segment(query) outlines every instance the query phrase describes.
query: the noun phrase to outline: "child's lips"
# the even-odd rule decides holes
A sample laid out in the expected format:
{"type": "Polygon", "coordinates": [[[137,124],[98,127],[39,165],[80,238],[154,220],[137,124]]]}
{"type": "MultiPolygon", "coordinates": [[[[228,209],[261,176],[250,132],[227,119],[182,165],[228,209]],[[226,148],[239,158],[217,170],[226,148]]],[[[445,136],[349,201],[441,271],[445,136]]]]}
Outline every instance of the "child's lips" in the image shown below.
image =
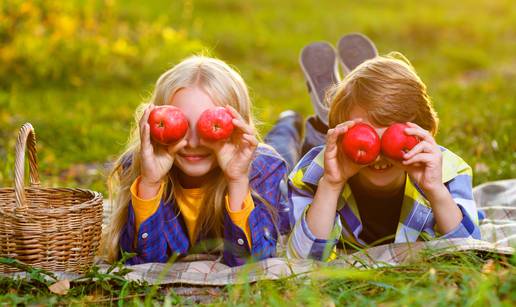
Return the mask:
{"type": "Polygon", "coordinates": [[[182,158],[190,162],[195,162],[200,161],[208,157],[210,155],[208,154],[179,154],[182,158]]]}

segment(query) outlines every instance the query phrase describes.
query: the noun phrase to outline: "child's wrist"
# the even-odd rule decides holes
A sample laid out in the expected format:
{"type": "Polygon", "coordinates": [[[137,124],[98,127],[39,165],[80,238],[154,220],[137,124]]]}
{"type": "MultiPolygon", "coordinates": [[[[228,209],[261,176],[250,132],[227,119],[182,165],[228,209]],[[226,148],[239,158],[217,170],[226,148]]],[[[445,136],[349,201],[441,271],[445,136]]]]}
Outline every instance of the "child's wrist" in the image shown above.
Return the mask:
{"type": "Polygon", "coordinates": [[[448,190],[444,184],[440,184],[430,188],[425,191],[426,196],[431,203],[439,203],[441,199],[445,199],[449,197],[450,195],[449,191],[448,190]]]}
{"type": "Polygon", "coordinates": [[[332,190],[338,190],[338,191],[342,190],[342,189],[347,181],[348,180],[339,181],[335,181],[328,178],[327,176],[323,175],[320,180],[319,182],[319,186],[324,186],[332,190]]]}

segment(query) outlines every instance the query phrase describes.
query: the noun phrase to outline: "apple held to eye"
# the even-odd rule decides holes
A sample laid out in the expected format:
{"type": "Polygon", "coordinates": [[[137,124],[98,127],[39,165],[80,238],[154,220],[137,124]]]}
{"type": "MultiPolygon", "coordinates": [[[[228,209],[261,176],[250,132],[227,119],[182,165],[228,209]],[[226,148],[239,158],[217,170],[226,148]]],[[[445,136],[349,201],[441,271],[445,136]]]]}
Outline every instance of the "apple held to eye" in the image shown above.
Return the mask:
{"type": "Polygon", "coordinates": [[[189,127],[187,119],[180,109],[173,106],[165,105],[163,106],[158,106],[153,109],[149,115],[148,122],[150,126],[150,132],[151,136],[154,141],[163,145],[168,145],[178,141],[184,137],[189,127]]]}
{"type": "Polygon", "coordinates": [[[364,123],[358,123],[353,126],[343,135],[341,143],[341,148],[346,155],[354,162],[358,164],[365,165],[371,163],[376,159],[380,152],[381,146],[380,138],[373,127],[364,123]]]}
{"type": "Polygon", "coordinates": [[[233,116],[223,107],[217,107],[206,110],[202,113],[199,118],[197,124],[197,130],[200,136],[204,139],[210,141],[214,141],[223,140],[229,138],[234,130],[234,126],[232,122],[233,116]]]}
{"type": "Polygon", "coordinates": [[[407,152],[411,150],[415,145],[419,143],[419,139],[413,135],[409,135],[405,133],[405,128],[409,128],[408,124],[400,123],[395,123],[388,127],[385,131],[382,136],[381,143],[381,150],[383,155],[394,160],[401,161],[403,160],[403,155],[407,152]]]}

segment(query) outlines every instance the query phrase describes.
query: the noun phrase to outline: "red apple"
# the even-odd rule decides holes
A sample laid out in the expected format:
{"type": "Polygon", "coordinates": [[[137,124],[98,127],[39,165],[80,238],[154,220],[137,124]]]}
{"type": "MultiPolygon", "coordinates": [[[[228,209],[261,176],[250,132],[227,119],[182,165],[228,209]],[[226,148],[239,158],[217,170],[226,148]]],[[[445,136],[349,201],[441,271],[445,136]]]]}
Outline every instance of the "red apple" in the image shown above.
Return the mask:
{"type": "Polygon", "coordinates": [[[341,147],[344,153],[353,161],[358,164],[365,165],[374,161],[380,153],[381,145],[380,139],[374,128],[367,124],[363,123],[358,123],[353,126],[342,136],[341,147]]]}
{"type": "Polygon", "coordinates": [[[409,128],[408,124],[402,123],[395,123],[388,127],[385,131],[382,136],[381,145],[381,150],[383,155],[394,160],[401,161],[403,160],[403,155],[414,147],[420,141],[416,136],[405,134],[405,128],[409,128]]]}
{"type": "Polygon", "coordinates": [[[179,140],[184,137],[189,127],[187,118],[179,108],[167,105],[155,107],[151,112],[148,119],[148,122],[150,126],[150,133],[153,140],[164,145],[169,145],[179,140]]]}
{"type": "Polygon", "coordinates": [[[217,107],[206,110],[202,113],[199,118],[197,124],[197,130],[201,137],[207,140],[212,141],[216,141],[226,139],[230,137],[233,131],[234,127],[232,122],[233,116],[223,107],[217,107]]]}

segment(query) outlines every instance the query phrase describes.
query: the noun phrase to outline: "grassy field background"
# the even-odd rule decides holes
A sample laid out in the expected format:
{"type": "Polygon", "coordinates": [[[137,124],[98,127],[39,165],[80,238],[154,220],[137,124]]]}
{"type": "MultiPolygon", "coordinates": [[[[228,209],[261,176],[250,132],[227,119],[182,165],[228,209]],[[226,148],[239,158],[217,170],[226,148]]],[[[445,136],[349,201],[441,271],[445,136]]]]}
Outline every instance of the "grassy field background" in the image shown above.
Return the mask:
{"type": "MultiPolygon", "coordinates": [[[[298,62],[300,48],[313,41],[324,40],[334,43],[345,33],[360,32],[373,39],[382,55],[396,49],[409,58],[427,85],[440,119],[438,142],[461,155],[474,168],[474,184],[516,176],[516,133],[513,125],[516,114],[516,14],[512,0],[423,1],[395,0],[379,1],[316,1],[308,0],[286,1],[189,0],[177,1],[110,1],[77,0],[65,2],[8,0],[0,3],[0,186],[13,186],[14,146],[17,130],[22,123],[31,121],[37,132],[41,177],[45,186],[78,186],[105,192],[105,168],[122,149],[127,138],[135,107],[148,97],[158,76],[169,67],[188,55],[201,53],[218,57],[235,66],[241,73],[251,89],[262,135],[269,130],[279,112],[291,108],[309,116],[312,109],[298,62]]],[[[256,289],[279,288],[309,304],[325,297],[330,302],[369,304],[399,300],[406,303],[426,304],[437,293],[436,305],[448,303],[472,305],[484,302],[514,301],[515,282],[513,265],[497,265],[499,277],[483,277],[481,260],[425,265],[413,276],[414,268],[393,270],[386,274],[395,279],[390,288],[356,280],[345,283],[345,292],[333,281],[323,283],[332,291],[317,288],[317,282],[265,285],[256,289]],[[437,266],[435,284],[417,276],[437,266]],[[415,285],[406,280],[414,277],[417,291],[401,285],[415,285]],[[467,267],[472,269],[461,276],[461,269],[467,267]],[[456,275],[445,275],[447,270],[456,271],[456,275]],[[451,291],[448,282],[456,283],[451,291]]],[[[256,303],[259,290],[235,288],[228,291],[232,302],[256,303]],[[238,294],[247,293],[240,300],[238,294]]],[[[267,303],[273,305],[277,294],[270,293],[267,303]]]]}

